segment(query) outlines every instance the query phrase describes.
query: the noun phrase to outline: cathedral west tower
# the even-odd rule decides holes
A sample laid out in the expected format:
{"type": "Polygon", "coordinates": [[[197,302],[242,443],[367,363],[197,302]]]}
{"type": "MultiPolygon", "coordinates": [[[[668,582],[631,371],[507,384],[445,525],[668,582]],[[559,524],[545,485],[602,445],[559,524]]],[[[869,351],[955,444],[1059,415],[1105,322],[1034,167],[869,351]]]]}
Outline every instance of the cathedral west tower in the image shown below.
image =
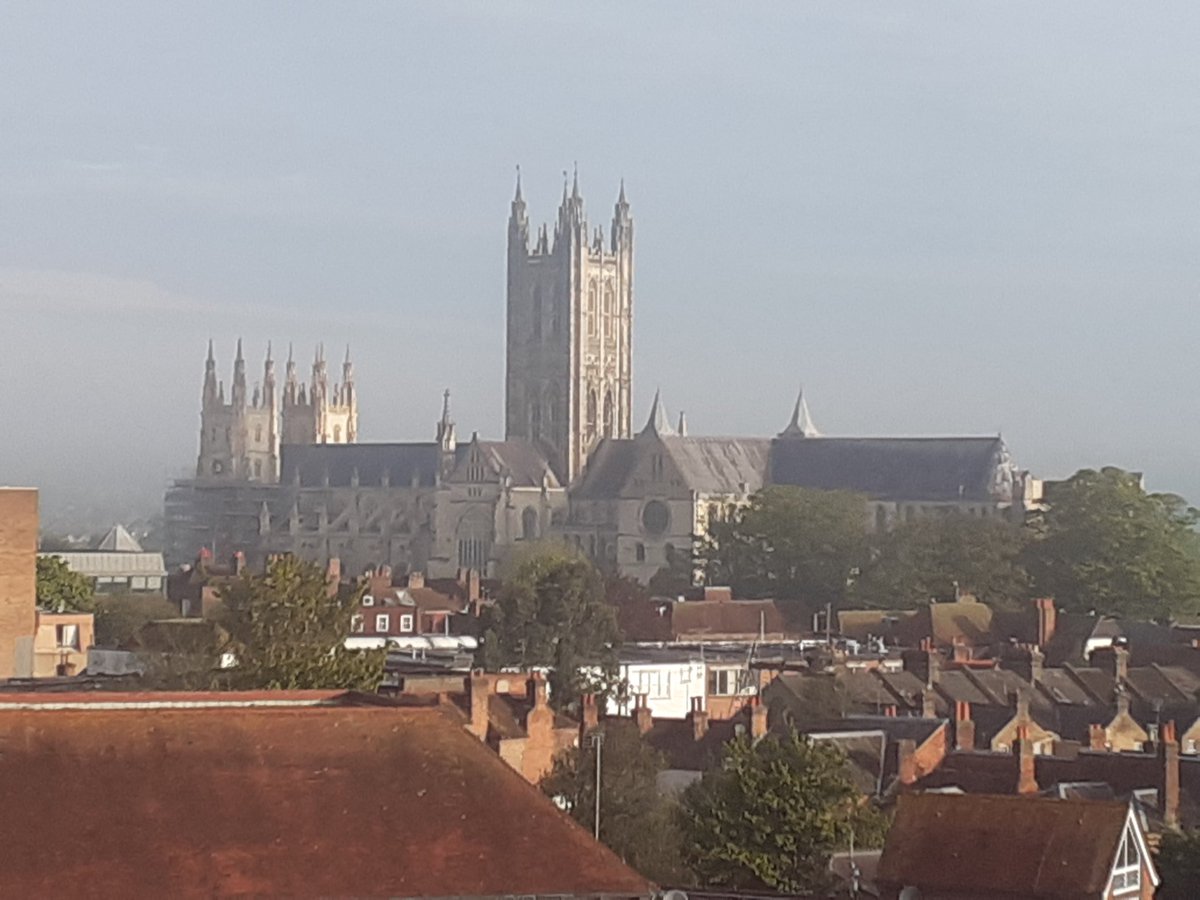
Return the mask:
{"type": "Polygon", "coordinates": [[[590,234],[576,175],[569,195],[564,181],[563,195],[552,235],[544,225],[531,237],[519,176],[508,227],[506,394],[505,427],[507,439],[531,441],[541,446],[564,484],[580,473],[593,447],[602,438],[631,436],[631,343],[633,259],[633,226],[622,183],[607,241],[599,227],[590,234]]]}

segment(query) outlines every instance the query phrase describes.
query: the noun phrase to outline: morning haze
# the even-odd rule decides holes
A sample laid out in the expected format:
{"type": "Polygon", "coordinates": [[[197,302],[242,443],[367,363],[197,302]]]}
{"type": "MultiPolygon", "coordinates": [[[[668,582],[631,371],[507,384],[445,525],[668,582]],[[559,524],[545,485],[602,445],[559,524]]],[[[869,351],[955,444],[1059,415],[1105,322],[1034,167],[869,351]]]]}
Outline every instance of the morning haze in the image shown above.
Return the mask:
{"type": "Polygon", "coordinates": [[[195,468],[205,345],[214,338],[220,375],[228,382],[238,335],[256,375],[269,339],[280,359],[293,342],[304,373],[316,342],[354,349],[361,441],[432,439],[443,388],[451,388],[459,433],[503,437],[505,228],[518,163],[533,228],[552,218],[574,161],[591,222],[607,223],[623,176],[637,224],[633,420],[640,426],[656,388],[696,433],[772,435],[784,426],[801,381],[817,424],[828,434],[993,434],[1000,430],[1022,466],[1047,479],[1106,463],[1146,472],[1148,487],[1200,497],[1192,450],[1200,441],[1193,389],[1200,372],[1195,352],[1200,138],[1196,6],[1156,5],[1157,19],[1120,4],[859,4],[723,6],[598,4],[573,9],[541,4],[165,5],[6,5],[0,18],[0,174],[0,309],[3,313],[0,482],[38,485],[47,522],[67,506],[96,506],[110,518],[157,509],[168,480],[195,468]]]}

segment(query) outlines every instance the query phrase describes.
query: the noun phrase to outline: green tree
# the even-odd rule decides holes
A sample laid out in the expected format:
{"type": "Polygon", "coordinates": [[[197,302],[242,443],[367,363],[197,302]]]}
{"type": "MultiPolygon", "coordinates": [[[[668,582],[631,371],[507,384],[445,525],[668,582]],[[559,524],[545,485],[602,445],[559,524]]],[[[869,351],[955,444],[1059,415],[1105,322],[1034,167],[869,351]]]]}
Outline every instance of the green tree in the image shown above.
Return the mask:
{"type": "Polygon", "coordinates": [[[561,706],[587,689],[605,694],[616,672],[616,649],[620,642],[614,607],[606,602],[604,580],[592,563],[559,545],[540,545],[511,561],[494,604],[484,612],[483,639],[477,659],[486,669],[548,667],[552,703],[561,706]],[[599,674],[593,677],[580,670],[585,667],[599,674]]]}
{"type": "Polygon", "coordinates": [[[91,612],[94,607],[94,589],[92,581],[86,576],[72,571],[61,558],[54,556],[38,556],[36,564],[37,601],[39,606],[49,610],[60,612],[91,612]]]}
{"type": "Polygon", "coordinates": [[[1200,890],[1200,830],[1190,829],[1182,831],[1165,831],[1161,838],[1155,862],[1161,878],[1161,884],[1155,896],[1161,900],[1192,900],[1200,890]]]}
{"type": "Polygon", "coordinates": [[[707,536],[700,541],[699,556],[703,560],[708,584],[730,585],[737,595],[750,598],[801,599],[821,604],[841,601],[849,581],[868,558],[868,542],[865,527],[865,497],[845,491],[826,491],[789,487],[769,487],[754,495],[745,507],[729,509],[724,519],[710,523],[707,536]]]}
{"type": "Polygon", "coordinates": [[[1029,539],[1029,533],[1023,526],[998,518],[979,518],[953,512],[947,515],[920,519],[900,525],[876,538],[876,552],[852,590],[855,602],[886,608],[910,607],[934,599],[941,601],[954,600],[957,588],[975,594],[989,603],[1014,605],[1028,597],[1029,579],[1022,562],[1022,553],[1029,539]]]}
{"type": "Polygon", "coordinates": [[[341,595],[332,595],[322,568],[290,556],[273,558],[264,575],[246,574],[221,591],[223,606],[218,619],[229,635],[223,650],[233,653],[238,664],[219,679],[221,685],[239,689],[340,689],[375,690],[383,676],[384,650],[347,650],[342,642],[350,632],[352,612],[363,589],[341,595]]]}
{"type": "MultiPolygon", "coordinates": [[[[609,719],[602,724],[600,839],[627,863],[649,879],[661,884],[678,884],[688,881],[681,857],[680,835],[675,817],[675,804],[660,793],[655,780],[665,765],[665,758],[646,743],[635,725],[629,720],[609,719]]],[[[595,821],[596,748],[590,743],[569,749],[556,756],[553,770],[541,781],[541,790],[557,800],[575,820],[591,831],[595,821]]]]}
{"type": "Polygon", "coordinates": [[[158,594],[116,593],[98,595],[95,600],[95,629],[97,645],[107,647],[121,647],[130,644],[144,625],[155,620],[172,618],[178,615],[178,609],[158,594]]]}
{"type": "Polygon", "coordinates": [[[844,756],[837,748],[794,734],[786,737],[769,736],[757,742],[744,735],[726,744],[721,766],[708,771],[684,792],[679,813],[685,862],[703,884],[725,888],[787,891],[820,890],[828,884],[828,862],[834,850],[846,843],[853,830],[856,846],[869,845],[879,839],[879,815],[863,801],[850,779],[844,756]]]}
{"type": "Polygon", "coordinates": [[[1052,490],[1037,538],[1027,547],[1026,564],[1038,593],[1055,597],[1061,607],[1074,611],[1095,610],[1102,614],[1132,615],[1163,620],[1174,614],[1200,610],[1200,537],[1195,529],[1200,515],[1177,495],[1146,493],[1138,476],[1113,467],[1100,470],[1082,470],[1052,490]]]}

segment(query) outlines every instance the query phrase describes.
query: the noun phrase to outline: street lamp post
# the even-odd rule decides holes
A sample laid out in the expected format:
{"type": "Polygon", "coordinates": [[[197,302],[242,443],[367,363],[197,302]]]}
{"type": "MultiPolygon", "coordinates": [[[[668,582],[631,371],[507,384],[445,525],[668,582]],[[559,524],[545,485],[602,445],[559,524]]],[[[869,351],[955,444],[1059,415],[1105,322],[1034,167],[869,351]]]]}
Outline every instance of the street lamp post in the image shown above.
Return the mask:
{"type": "Polygon", "coordinates": [[[599,841],[600,835],[601,785],[602,757],[602,748],[604,740],[604,732],[595,729],[587,738],[589,745],[594,747],[596,752],[595,773],[594,837],[599,841]]]}

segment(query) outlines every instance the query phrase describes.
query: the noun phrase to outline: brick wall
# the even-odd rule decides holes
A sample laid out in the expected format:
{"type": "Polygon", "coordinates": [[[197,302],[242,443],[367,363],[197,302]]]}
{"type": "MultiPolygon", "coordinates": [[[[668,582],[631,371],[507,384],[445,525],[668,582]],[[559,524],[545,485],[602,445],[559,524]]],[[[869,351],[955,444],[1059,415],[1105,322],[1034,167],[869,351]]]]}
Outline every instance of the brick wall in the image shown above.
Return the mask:
{"type": "Polygon", "coordinates": [[[0,488],[0,678],[32,675],[36,600],[36,560],[38,529],[38,499],[36,489],[0,488]]]}

